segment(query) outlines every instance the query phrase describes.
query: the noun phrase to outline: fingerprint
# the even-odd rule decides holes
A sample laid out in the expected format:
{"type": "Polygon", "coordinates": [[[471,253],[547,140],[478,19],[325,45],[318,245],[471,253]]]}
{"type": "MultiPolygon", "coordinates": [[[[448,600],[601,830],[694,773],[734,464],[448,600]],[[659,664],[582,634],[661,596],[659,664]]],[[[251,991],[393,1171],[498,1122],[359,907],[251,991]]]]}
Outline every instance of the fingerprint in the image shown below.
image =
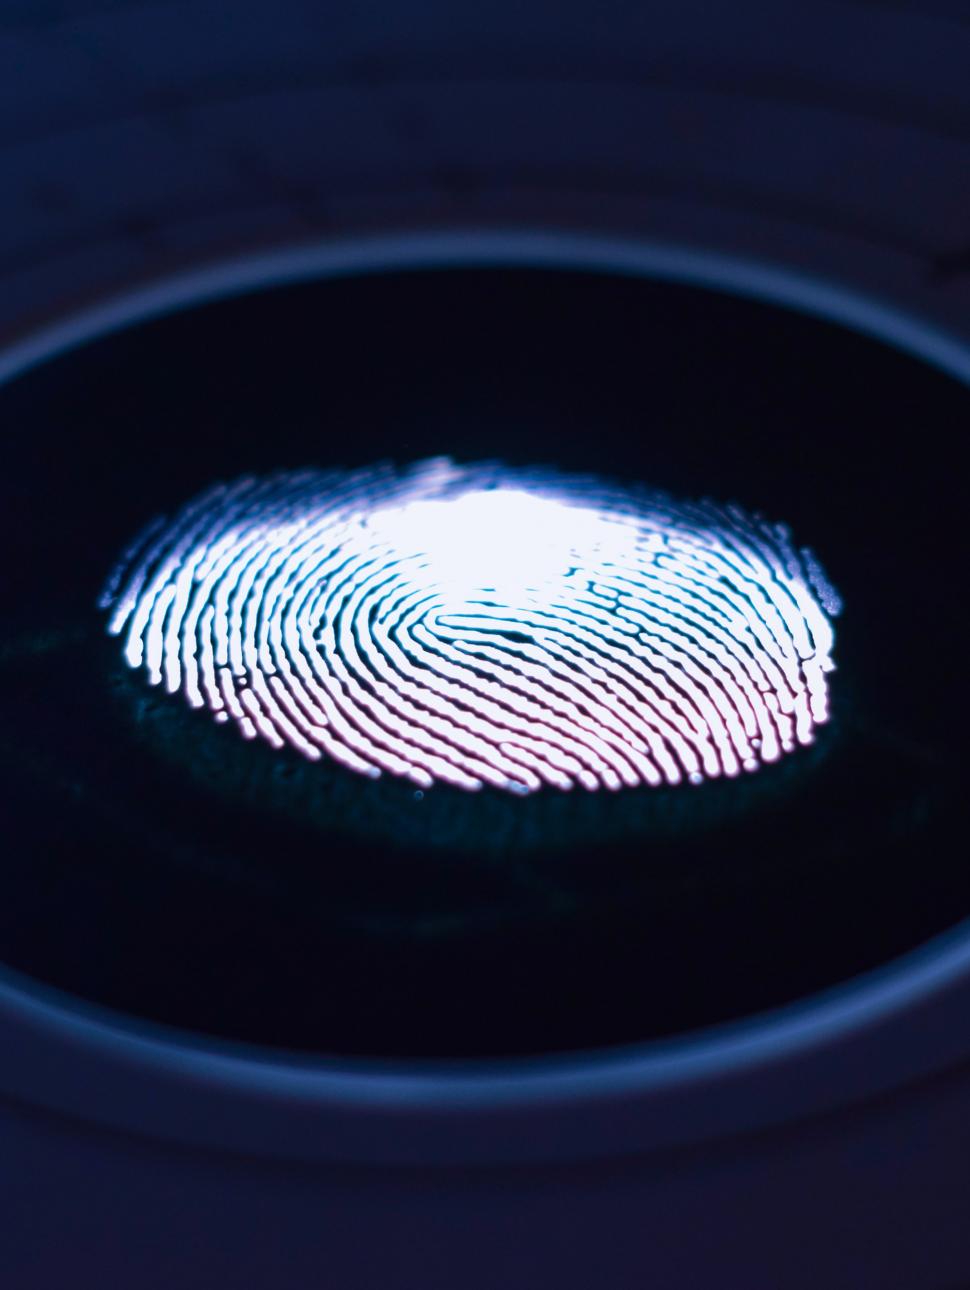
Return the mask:
{"type": "Polygon", "coordinates": [[[545,469],[432,459],[401,469],[387,463],[354,471],[289,471],[217,484],[146,529],[120,558],[102,597],[110,634],[123,639],[124,660],[153,684],[235,727],[244,738],[295,749],[309,760],[329,759],[365,776],[400,775],[423,792],[437,784],[528,793],[544,789],[615,789],[693,783],[754,770],[812,742],[816,726],[826,721],[837,596],[811,552],[794,548],[788,530],[732,505],[676,500],[663,492],[545,469]]]}

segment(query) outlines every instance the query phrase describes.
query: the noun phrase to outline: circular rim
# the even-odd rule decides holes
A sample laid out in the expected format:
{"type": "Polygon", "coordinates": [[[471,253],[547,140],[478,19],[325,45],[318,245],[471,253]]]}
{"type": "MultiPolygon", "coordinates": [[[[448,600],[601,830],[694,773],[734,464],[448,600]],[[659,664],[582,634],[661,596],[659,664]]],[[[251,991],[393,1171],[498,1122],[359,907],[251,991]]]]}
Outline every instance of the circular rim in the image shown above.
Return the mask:
{"type": "MultiPolygon", "coordinates": [[[[9,1097],[122,1129],[251,1154],[389,1163],[495,1163],[635,1152],[758,1130],[904,1086],[956,1062],[970,1060],[970,1035],[958,1020],[970,987],[970,919],[880,968],[785,1007],[671,1040],[547,1057],[466,1062],[318,1059],[208,1039],[109,1011],[36,983],[0,965],[0,1091],[9,1097]],[[907,1042],[900,1032],[919,1029],[919,1041],[907,1042]]],[[[232,260],[136,289],[35,332],[0,353],[0,383],[95,337],[193,305],[299,280],[407,269],[508,265],[616,273],[701,286],[776,304],[849,327],[896,347],[970,385],[970,344],[875,299],[769,264],[671,245],[600,236],[526,231],[452,231],[325,242],[232,260]]]]}

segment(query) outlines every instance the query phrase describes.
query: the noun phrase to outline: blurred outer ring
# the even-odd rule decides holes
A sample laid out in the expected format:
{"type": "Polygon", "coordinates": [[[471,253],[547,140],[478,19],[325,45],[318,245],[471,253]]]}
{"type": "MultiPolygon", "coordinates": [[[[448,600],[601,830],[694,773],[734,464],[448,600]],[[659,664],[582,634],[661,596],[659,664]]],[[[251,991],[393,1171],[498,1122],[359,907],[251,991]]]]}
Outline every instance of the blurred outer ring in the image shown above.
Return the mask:
{"type": "MultiPolygon", "coordinates": [[[[762,1132],[886,1096],[970,1062],[970,925],[970,921],[873,973],[788,1008],[674,1041],[555,1058],[457,1065],[291,1058],[285,1054],[218,1043],[99,1009],[0,968],[0,1094],[106,1126],[188,1144],[264,1156],[387,1164],[446,1165],[553,1161],[630,1155],[762,1132]]],[[[951,336],[869,298],[773,266],[653,243],[524,231],[415,234],[319,244],[224,263],[127,294],[30,336],[0,355],[0,380],[7,380],[73,345],[188,305],[299,279],[445,265],[540,265],[631,274],[719,288],[829,319],[904,350],[970,385],[970,348],[951,336]]]]}

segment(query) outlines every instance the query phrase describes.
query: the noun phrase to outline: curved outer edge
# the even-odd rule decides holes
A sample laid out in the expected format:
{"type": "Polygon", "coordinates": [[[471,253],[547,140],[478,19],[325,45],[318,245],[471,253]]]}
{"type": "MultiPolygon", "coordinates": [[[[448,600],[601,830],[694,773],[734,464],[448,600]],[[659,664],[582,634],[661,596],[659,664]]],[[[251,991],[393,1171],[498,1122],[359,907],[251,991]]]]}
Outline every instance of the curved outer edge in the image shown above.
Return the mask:
{"type": "MultiPolygon", "coordinates": [[[[964,1025],[970,990],[970,925],[968,921],[886,966],[796,1005],[671,1041],[528,1060],[448,1063],[308,1059],[213,1041],[113,1014],[0,968],[0,1095],[106,1125],[190,1144],[295,1159],[359,1160],[369,1163],[487,1164],[632,1154],[768,1128],[876,1096],[970,1058],[970,1030],[964,1025]]],[[[0,353],[0,381],[8,380],[70,348],[125,327],[190,305],[308,278],[436,267],[508,265],[622,273],[712,288],[792,308],[870,335],[970,384],[970,347],[927,323],[860,294],[774,266],[673,246],[631,240],[527,231],[435,233],[315,244],[225,263],[142,288],[43,329],[0,353]]]]}

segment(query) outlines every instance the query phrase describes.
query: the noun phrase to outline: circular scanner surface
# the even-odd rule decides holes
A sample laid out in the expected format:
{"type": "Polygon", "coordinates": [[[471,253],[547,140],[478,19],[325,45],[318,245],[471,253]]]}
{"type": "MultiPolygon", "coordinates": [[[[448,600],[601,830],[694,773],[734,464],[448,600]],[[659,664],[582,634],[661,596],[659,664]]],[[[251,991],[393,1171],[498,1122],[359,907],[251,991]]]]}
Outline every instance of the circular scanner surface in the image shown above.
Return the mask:
{"type": "Polygon", "coordinates": [[[0,393],[9,437],[0,500],[7,623],[0,659],[3,680],[0,807],[11,846],[0,926],[0,958],[19,972],[125,1013],[213,1036],[324,1054],[434,1057],[531,1055],[637,1042],[750,1015],[844,981],[917,945],[966,916],[970,886],[952,839],[961,821],[959,768],[965,719],[956,588],[964,555],[959,478],[945,467],[947,445],[966,422],[966,389],[914,359],[828,323],[710,289],[567,267],[506,265],[378,272],[257,291],[142,323],[65,352],[7,384],[0,393]],[[809,542],[843,599],[827,683],[831,717],[810,742],[752,774],[625,785],[621,792],[504,791],[388,774],[377,780],[219,724],[129,669],[97,603],[107,575],[134,532],[224,480],[290,471],[414,470],[413,463],[448,458],[460,464],[500,460],[513,475],[537,467],[686,499],[711,498],[790,525],[796,546],[809,542]]]}

